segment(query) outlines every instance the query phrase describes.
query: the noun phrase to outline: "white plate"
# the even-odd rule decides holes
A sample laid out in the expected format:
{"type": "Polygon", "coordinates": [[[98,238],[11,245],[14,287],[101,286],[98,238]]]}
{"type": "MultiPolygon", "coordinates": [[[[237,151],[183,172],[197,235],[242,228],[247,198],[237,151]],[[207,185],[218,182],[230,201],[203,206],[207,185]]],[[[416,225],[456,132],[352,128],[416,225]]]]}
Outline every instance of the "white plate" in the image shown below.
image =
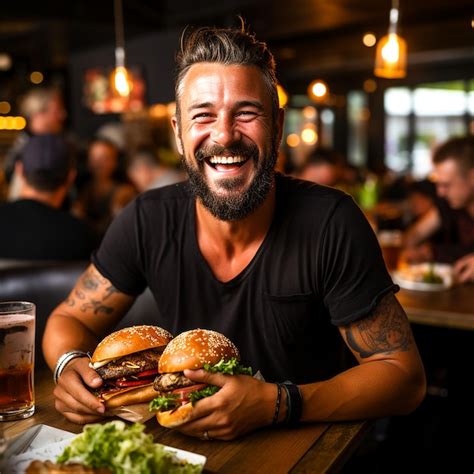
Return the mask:
{"type": "MultiPolygon", "coordinates": [[[[6,460],[6,464],[1,471],[1,473],[16,474],[23,474],[31,462],[35,460],[44,461],[49,460],[53,462],[65,449],[76,435],[66,431],[43,425],[42,432],[46,433],[50,430],[54,430],[54,434],[57,438],[60,432],[62,432],[62,439],[56,442],[44,444],[38,448],[38,438],[25,453],[11,457],[10,459],[6,460]]],[[[187,461],[192,464],[199,465],[203,468],[207,458],[205,456],[187,451],[174,448],[168,446],[164,446],[166,450],[174,453],[178,459],[187,461]]]]}
{"type": "Polygon", "coordinates": [[[435,264],[423,263],[422,264],[412,265],[393,271],[392,274],[394,280],[400,287],[411,290],[426,291],[438,291],[450,288],[453,284],[453,279],[452,266],[447,264],[433,263],[435,264]],[[433,267],[434,273],[438,275],[443,279],[443,283],[429,283],[421,281],[422,275],[430,270],[431,264],[433,267]]]}

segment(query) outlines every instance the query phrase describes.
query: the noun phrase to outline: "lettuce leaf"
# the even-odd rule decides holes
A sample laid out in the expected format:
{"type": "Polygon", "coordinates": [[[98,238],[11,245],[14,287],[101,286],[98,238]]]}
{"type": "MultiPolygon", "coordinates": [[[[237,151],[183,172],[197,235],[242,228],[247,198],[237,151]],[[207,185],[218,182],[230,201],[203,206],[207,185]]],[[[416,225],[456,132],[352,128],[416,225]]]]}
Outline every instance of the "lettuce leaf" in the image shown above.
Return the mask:
{"type": "Polygon", "coordinates": [[[57,459],[57,463],[76,462],[94,468],[107,468],[115,474],[142,474],[169,473],[192,474],[201,472],[202,466],[189,464],[177,459],[173,453],[166,451],[162,445],[153,442],[152,436],[144,433],[145,425],[138,423],[127,425],[121,421],[115,420],[107,423],[86,425],[82,433],[76,438],[71,443],[57,459]]]}
{"type": "Polygon", "coordinates": [[[170,394],[166,395],[157,397],[150,402],[149,407],[149,411],[157,410],[158,411],[165,411],[170,410],[177,407],[178,403],[177,400],[178,396],[174,394],[170,394]]]}
{"type": "Polygon", "coordinates": [[[209,385],[203,389],[196,391],[192,392],[189,394],[189,398],[193,406],[198,400],[199,400],[213,395],[219,391],[220,387],[209,385]]]}
{"type": "Polygon", "coordinates": [[[226,361],[222,359],[217,363],[213,365],[208,364],[204,364],[203,368],[207,371],[211,373],[219,373],[233,375],[252,375],[252,371],[251,367],[245,367],[239,363],[235,357],[226,361]]]}

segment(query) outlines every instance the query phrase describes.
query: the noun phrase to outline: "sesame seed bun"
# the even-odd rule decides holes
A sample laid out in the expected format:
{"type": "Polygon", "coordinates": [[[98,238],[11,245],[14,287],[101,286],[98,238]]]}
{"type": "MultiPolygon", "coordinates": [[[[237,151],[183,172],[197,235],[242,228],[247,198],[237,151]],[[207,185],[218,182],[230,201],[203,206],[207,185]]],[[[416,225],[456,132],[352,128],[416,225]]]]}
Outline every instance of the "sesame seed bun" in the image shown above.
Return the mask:
{"type": "Polygon", "coordinates": [[[175,372],[180,372],[186,369],[198,369],[202,368],[204,364],[216,364],[222,359],[227,360],[234,358],[240,361],[240,356],[237,348],[230,340],[220,333],[211,330],[201,329],[194,329],[180,334],[169,343],[163,352],[160,359],[158,369],[160,373],[175,372]]]}
{"type": "Polygon", "coordinates": [[[105,337],[97,346],[91,358],[92,363],[115,359],[137,352],[149,349],[164,347],[172,340],[173,336],[167,331],[157,326],[142,325],[129,327],[116,331],[105,337]]]}

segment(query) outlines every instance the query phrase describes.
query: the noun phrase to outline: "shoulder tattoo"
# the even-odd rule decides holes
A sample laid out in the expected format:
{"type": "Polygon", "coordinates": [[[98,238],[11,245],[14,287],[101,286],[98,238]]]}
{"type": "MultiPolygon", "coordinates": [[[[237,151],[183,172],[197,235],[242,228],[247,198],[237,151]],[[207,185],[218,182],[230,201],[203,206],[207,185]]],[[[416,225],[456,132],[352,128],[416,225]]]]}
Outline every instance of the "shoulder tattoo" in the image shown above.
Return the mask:
{"type": "Polygon", "coordinates": [[[350,325],[345,328],[345,333],[348,344],[352,350],[358,353],[361,358],[367,358],[377,354],[388,354],[401,351],[408,351],[412,343],[412,336],[410,326],[403,309],[392,293],[384,296],[370,315],[365,318],[350,325]]]}

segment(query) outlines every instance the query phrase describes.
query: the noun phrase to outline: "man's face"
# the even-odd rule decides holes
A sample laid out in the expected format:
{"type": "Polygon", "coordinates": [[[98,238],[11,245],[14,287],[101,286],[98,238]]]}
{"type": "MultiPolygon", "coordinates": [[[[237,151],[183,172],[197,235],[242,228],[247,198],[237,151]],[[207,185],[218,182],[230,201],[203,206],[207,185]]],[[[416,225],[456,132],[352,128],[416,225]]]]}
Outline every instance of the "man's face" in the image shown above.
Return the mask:
{"type": "Polygon", "coordinates": [[[47,108],[45,112],[45,119],[49,125],[50,133],[60,133],[63,128],[64,122],[67,116],[64,106],[63,102],[60,96],[54,96],[49,103],[47,108]]]}
{"type": "Polygon", "coordinates": [[[464,173],[456,161],[452,159],[448,159],[435,165],[435,177],[438,195],[446,199],[452,208],[457,209],[465,208],[474,198],[474,169],[464,173]]]}
{"type": "Polygon", "coordinates": [[[188,172],[193,190],[202,203],[220,220],[235,220],[244,218],[256,209],[264,200],[271,188],[280,134],[282,114],[278,123],[272,123],[271,95],[267,89],[261,72],[254,66],[223,65],[216,63],[198,63],[191,67],[181,83],[180,104],[180,122],[174,118],[172,122],[179,152],[183,155],[183,162],[188,172]]]}
{"type": "Polygon", "coordinates": [[[100,142],[95,142],[90,146],[88,156],[88,167],[92,174],[99,178],[110,178],[114,173],[118,165],[118,158],[116,150],[111,146],[106,143],[100,142]]]}

